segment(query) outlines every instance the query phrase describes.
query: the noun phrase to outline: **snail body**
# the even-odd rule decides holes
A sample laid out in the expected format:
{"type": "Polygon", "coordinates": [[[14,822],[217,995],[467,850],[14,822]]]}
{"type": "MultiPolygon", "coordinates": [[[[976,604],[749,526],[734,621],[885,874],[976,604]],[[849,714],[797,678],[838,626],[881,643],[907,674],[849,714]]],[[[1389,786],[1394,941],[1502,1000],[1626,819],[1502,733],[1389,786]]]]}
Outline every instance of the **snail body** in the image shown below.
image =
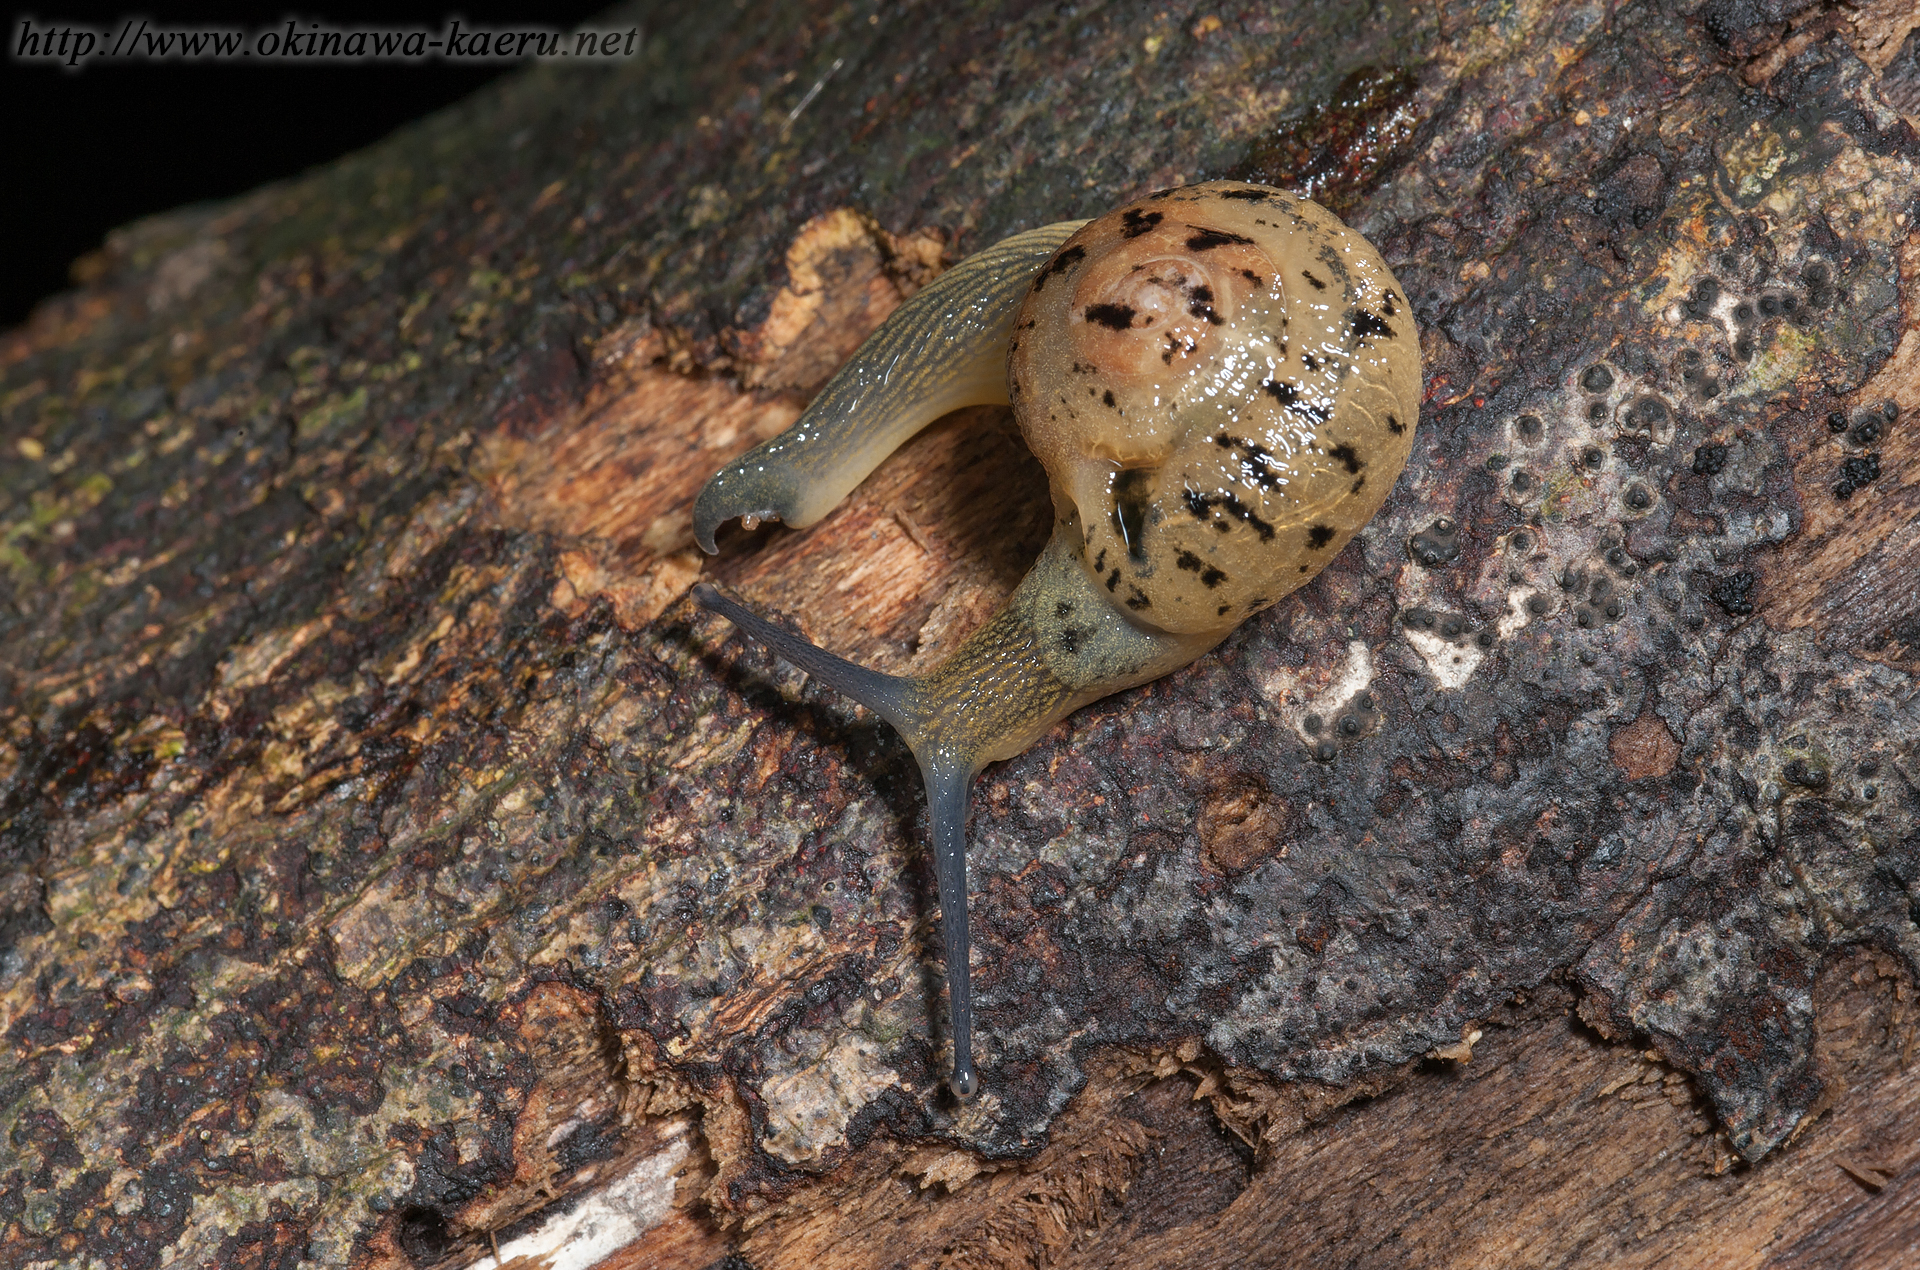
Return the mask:
{"type": "Polygon", "coordinates": [[[1055,529],[1042,555],[1001,610],[935,669],[916,678],[881,674],[817,649],[707,585],[695,597],[795,664],[887,718],[915,752],[929,791],[954,1048],[952,1087],[962,1097],[975,1092],[966,911],[965,826],[971,782],[985,764],[1016,755],[1078,706],[1171,672],[1210,650],[1238,624],[1312,578],[1383,503],[1410,450],[1420,394],[1419,354],[1403,292],[1372,246],[1315,203],[1260,185],[1214,182],[1156,193],[1092,221],[1054,224],[1012,237],[962,262],[903,304],[857,352],[788,431],[731,462],[699,494],[693,516],[696,541],[715,552],[714,531],[728,519],[813,524],[913,433],[960,405],[1011,403],[1024,437],[1048,472],[1055,529]]]}

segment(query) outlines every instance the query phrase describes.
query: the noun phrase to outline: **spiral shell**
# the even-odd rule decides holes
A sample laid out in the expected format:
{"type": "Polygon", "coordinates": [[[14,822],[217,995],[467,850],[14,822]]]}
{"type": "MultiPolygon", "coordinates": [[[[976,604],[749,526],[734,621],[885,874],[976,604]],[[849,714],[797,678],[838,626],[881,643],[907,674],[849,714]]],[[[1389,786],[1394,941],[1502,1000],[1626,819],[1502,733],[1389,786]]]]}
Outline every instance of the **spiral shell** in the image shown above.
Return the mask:
{"type": "Polygon", "coordinates": [[[1403,293],[1373,247],[1318,205],[1263,186],[1216,182],[1154,194],[1091,222],[1069,238],[1039,274],[1017,317],[1009,354],[1010,395],[1026,440],[1049,474],[1057,514],[1078,521],[1085,567],[1136,621],[1177,634],[1226,630],[1311,578],[1378,509],[1409,454],[1421,387],[1417,343],[1403,293]]]}

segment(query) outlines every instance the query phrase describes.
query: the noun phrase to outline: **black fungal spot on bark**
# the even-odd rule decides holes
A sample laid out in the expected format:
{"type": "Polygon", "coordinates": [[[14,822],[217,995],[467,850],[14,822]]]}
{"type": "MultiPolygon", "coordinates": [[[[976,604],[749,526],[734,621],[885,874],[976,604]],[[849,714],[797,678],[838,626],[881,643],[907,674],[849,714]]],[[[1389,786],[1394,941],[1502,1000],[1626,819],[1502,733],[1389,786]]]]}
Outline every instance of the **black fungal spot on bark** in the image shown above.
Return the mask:
{"type": "Polygon", "coordinates": [[[1844,500],[1879,477],[1881,472],[1880,454],[1870,453],[1865,455],[1852,456],[1844,460],[1840,467],[1840,478],[1833,488],[1834,497],[1844,500]]]}
{"type": "Polygon", "coordinates": [[[1330,416],[1330,412],[1323,407],[1302,401],[1299,387],[1285,381],[1269,380],[1263,386],[1265,391],[1291,412],[1310,419],[1317,423],[1325,423],[1330,416]]]}
{"type": "Polygon", "coordinates": [[[1810,789],[1825,789],[1829,782],[1829,774],[1825,768],[1809,763],[1799,757],[1788,761],[1784,766],[1782,774],[1788,783],[1810,789]]]}
{"type": "Polygon", "coordinates": [[[1137,311],[1130,306],[1117,303],[1100,303],[1088,306],[1084,313],[1085,320],[1104,326],[1116,331],[1125,331],[1131,329],[1137,311]]]}
{"type": "Polygon", "coordinates": [[[1197,252],[1210,250],[1226,245],[1243,244],[1252,244],[1252,239],[1226,231],[1203,227],[1194,227],[1194,232],[1187,238],[1185,246],[1189,249],[1197,252]]]}
{"type": "Polygon", "coordinates": [[[1450,564],[1459,557],[1461,549],[1457,522],[1449,517],[1441,517],[1413,535],[1409,542],[1409,550],[1413,559],[1427,568],[1438,568],[1450,564]]]}
{"type": "Polygon", "coordinates": [[[1636,424],[1650,429],[1664,422],[1669,417],[1669,411],[1665,403],[1654,397],[1644,397],[1635,402],[1629,412],[1629,418],[1636,424]]]}
{"type": "Polygon", "coordinates": [[[1149,232],[1164,219],[1164,214],[1159,212],[1144,212],[1137,208],[1126,210],[1123,216],[1122,235],[1126,238],[1131,239],[1149,232]]]}
{"type": "Polygon", "coordinates": [[[1753,594],[1757,585],[1757,577],[1752,571],[1742,571],[1714,578],[1707,583],[1706,590],[1709,597],[1730,616],[1745,616],[1753,613],[1753,594]]]}
{"type": "Polygon", "coordinates": [[[1597,394],[1609,391],[1614,383],[1614,377],[1610,369],[1603,365],[1596,364],[1586,368],[1581,375],[1580,384],[1585,391],[1597,394]]]}
{"type": "Polygon", "coordinates": [[[1687,315],[1694,318],[1702,318],[1708,315],[1721,294],[1721,286],[1716,278],[1706,277],[1698,281],[1693,288],[1689,300],[1683,305],[1687,315]]]}
{"type": "Polygon", "coordinates": [[[1086,252],[1084,246],[1076,245],[1059,253],[1037,277],[1032,289],[1036,293],[1041,291],[1052,277],[1071,268],[1085,258],[1086,252]]]}
{"type": "MultiPolygon", "coordinates": [[[[1878,405],[1861,409],[1854,414],[1851,428],[1847,433],[1847,439],[1850,444],[1863,447],[1878,444],[1892,424],[1898,420],[1900,411],[1897,403],[1887,398],[1878,405]]],[[[1845,419],[1841,421],[1841,427],[1835,427],[1833,420],[1840,417],[1837,412],[1829,418],[1829,429],[1837,432],[1846,427],[1845,419]]]]}
{"type": "Polygon", "coordinates": [[[1729,451],[1725,443],[1711,442],[1701,445],[1696,449],[1692,458],[1691,469],[1696,475],[1707,476],[1715,475],[1724,470],[1728,460],[1729,451]]]}

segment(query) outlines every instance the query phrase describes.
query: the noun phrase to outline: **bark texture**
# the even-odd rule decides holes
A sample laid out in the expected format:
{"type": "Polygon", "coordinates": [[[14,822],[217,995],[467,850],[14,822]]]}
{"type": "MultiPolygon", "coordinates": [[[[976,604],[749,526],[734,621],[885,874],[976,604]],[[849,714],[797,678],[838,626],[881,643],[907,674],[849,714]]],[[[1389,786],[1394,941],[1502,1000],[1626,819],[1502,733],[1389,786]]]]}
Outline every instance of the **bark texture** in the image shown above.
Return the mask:
{"type": "Polygon", "coordinates": [[[603,1266],[1205,1265],[1333,1258],[1354,1265],[1819,1265],[1834,1248],[1891,1266],[1917,1230],[1910,985],[1920,962],[1920,205],[1920,38],[1905,4],[1735,0],[1615,5],[1529,0],[1476,6],[657,5],[634,63],[540,68],[309,177],[123,230],[0,353],[0,1264],[414,1267],[566,1253],[603,1266]],[[732,535],[712,562],[691,547],[691,497],[724,460],[782,428],[858,340],[947,261],[1009,232],[1216,175],[1265,179],[1318,197],[1382,247],[1419,319],[1428,391],[1413,459],[1387,507],[1324,574],[1179,675],[1087,708],[978,785],[972,854],[983,1097],[945,1097],[935,917],[918,773],[892,735],[687,602],[704,571],[843,654],[892,671],[933,662],[1011,590],[1047,533],[1046,485],[1002,410],[964,411],[921,435],[813,531],[732,535]]]}

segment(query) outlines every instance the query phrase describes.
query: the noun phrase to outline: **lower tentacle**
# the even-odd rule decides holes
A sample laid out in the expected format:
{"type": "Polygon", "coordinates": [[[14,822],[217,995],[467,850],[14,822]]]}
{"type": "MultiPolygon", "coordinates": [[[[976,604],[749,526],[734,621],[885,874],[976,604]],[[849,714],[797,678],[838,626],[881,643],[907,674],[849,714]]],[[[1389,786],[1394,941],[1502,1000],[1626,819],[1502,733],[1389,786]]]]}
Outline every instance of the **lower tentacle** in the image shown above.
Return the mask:
{"type": "Polygon", "coordinates": [[[954,1060],[949,1084],[956,1097],[969,1098],[976,1092],[978,1084],[972,1056],[972,1016],[966,846],[970,787],[975,774],[967,767],[924,765],[923,772],[929,800],[935,868],[939,894],[954,1060]]]}

